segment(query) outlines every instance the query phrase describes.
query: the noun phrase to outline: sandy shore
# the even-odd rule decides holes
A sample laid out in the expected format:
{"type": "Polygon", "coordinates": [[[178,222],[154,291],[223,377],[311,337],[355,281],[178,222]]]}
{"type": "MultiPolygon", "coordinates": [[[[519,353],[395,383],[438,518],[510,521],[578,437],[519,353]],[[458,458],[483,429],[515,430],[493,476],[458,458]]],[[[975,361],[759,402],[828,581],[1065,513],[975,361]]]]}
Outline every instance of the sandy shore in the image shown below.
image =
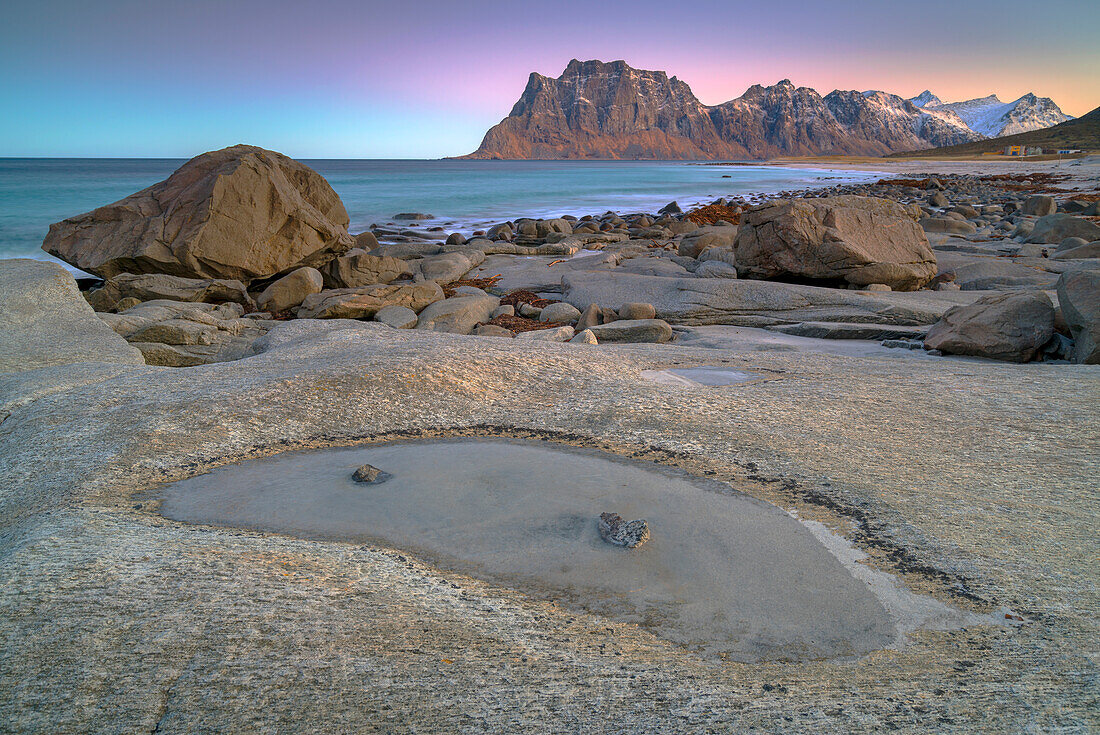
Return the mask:
{"type": "Polygon", "coordinates": [[[766,165],[792,168],[833,170],[841,173],[857,171],[880,171],[903,176],[926,173],[966,175],[1016,175],[1036,173],[1058,174],[1069,178],[1058,186],[1068,189],[1078,188],[1082,191],[1093,192],[1100,190],[1100,154],[1077,158],[1035,160],[1027,158],[982,157],[965,159],[908,159],[832,156],[779,158],[766,161],[766,165]]]}

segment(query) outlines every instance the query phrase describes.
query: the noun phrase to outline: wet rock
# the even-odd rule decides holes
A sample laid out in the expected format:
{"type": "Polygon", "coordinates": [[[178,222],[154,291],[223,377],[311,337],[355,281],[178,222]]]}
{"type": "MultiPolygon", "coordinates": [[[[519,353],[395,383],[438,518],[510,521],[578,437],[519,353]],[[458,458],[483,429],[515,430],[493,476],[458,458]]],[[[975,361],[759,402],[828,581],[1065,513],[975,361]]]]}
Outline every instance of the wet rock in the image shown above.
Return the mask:
{"type": "Polygon", "coordinates": [[[573,233],[572,225],[565,219],[557,218],[559,219],[540,220],[535,223],[537,237],[544,238],[548,236],[552,233],[560,233],[568,235],[573,233]]]}
{"type": "Polygon", "coordinates": [[[1054,306],[1045,292],[1034,292],[990,294],[969,305],[955,307],[944,314],[943,318],[930,329],[924,343],[928,349],[936,349],[949,354],[968,355],[1013,362],[1027,362],[1033,360],[1054,333],[1054,306]]]}
{"type": "Polygon", "coordinates": [[[252,146],[238,145],[192,158],[166,180],[115,203],[52,225],[42,249],[81,269],[106,278],[123,273],[162,273],[194,279],[232,279],[245,283],[277,276],[303,266],[319,266],[351,248],[354,242],[346,229],[349,219],[343,204],[324,178],[310,168],[279,153],[252,146]]]}
{"type": "Polygon", "coordinates": [[[638,547],[648,541],[650,537],[649,527],[645,520],[624,521],[617,513],[605,512],[599,516],[598,527],[601,538],[609,544],[630,548],[638,547]]]}
{"type": "Polygon", "coordinates": [[[658,210],[658,214],[679,214],[683,212],[677,201],[673,201],[658,210]]]}
{"type": "Polygon", "coordinates": [[[352,474],[352,478],[355,482],[365,484],[380,484],[391,478],[391,474],[383,471],[369,464],[364,464],[356,469],[352,474]]]}
{"type": "Polygon", "coordinates": [[[447,246],[464,246],[467,242],[466,237],[460,233],[455,232],[449,235],[445,241],[447,246]]]}
{"type": "Polygon", "coordinates": [[[403,221],[419,221],[431,219],[434,219],[434,215],[416,212],[406,212],[393,215],[392,219],[403,221]]]}

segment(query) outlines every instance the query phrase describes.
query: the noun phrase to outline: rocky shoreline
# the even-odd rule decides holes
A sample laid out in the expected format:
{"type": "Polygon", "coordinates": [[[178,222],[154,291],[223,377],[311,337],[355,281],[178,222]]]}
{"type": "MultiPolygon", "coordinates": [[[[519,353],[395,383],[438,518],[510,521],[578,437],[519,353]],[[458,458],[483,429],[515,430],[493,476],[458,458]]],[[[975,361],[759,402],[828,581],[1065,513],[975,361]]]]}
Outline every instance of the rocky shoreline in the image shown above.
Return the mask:
{"type": "MultiPolygon", "coordinates": [[[[1096,362],[1098,327],[1088,274],[1100,263],[1100,220],[1094,193],[1053,198],[1059,176],[928,176],[782,193],[768,199],[722,198],[685,213],[674,201],[657,213],[510,220],[467,236],[438,227],[416,227],[428,214],[398,212],[393,221],[354,236],[347,233],[347,214],[326,181],[306,167],[271,152],[240,146],[195,158],[166,181],[119,203],[53,226],[44,249],[106,279],[87,290],[88,300],[114,330],[140,349],[150,364],[184,366],[241,358],[276,319],[375,319],[396,328],[580,343],[671,341],[674,325],[715,324],[777,328],[807,335],[850,338],[862,323],[935,328],[923,347],[945,353],[1027,362],[1039,358],[1096,362]],[[273,200],[268,222],[221,214],[252,200],[257,185],[273,200]],[[928,291],[981,295],[959,300],[933,296],[928,291]],[[263,240],[241,252],[235,245],[241,237],[263,240]],[[235,183],[215,192],[213,182],[225,179],[229,170],[235,183]],[[1056,300],[1024,291],[1057,292],[1056,300]],[[163,233],[179,228],[168,246],[163,233]]],[[[924,333],[904,333],[915,347],[924,333]]]]}
{"type": "Polygon", "coordinates": [[[1095,519],[1100,371],[1094,364],[1097,259],[1077,257],[1082,244],[1065,240],[1097,226],[1094,191],[1058,192],[1062,182],[939,175],[784,196],[778,203],[715,202],[698,211],[510,221],[471,238],[420,227],[386,227],[353,236],[321,183],[278,154],[251,149],[224,155],[204,173],[56,226],[45,246],[103,274],[103,282],[78,284],[59,266],[37,261],[0,261],[0,474],[0,714],[13,732],[196,731],[216,722],[235,730],[606,730],[611,710],[618,730],[1089,730],[1096,727],[1095,519]],[[427,564],[406,550],[172,521],[157,513],[158,487],[231,463],[301,448],[471,435],[552,441],[675,467],[834,530],[909,588],[1004,623],[911,631],[902,645],[855,659],[713,661],[671,644],[641,624],[615,622],[427,564]],[[232,247],[244,227],[271,250],[232,247]],[[718,368],[736,376],[709,384],[696,371],[718,368]],[[653,379],[674,370],[699,379],[653,379]],[[859,344],[874,354],[827,348],[859,344]]]}

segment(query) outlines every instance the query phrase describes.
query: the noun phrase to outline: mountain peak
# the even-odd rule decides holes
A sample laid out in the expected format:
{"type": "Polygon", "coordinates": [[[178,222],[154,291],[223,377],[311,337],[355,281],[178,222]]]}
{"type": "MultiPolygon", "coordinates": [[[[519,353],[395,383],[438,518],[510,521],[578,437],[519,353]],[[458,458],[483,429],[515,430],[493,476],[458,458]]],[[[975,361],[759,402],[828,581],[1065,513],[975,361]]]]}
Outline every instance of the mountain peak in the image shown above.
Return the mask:
{"type": "Polygon", "coordinates": [[[999,131],[1045,127],[1067,119],[1052,101],[1029,94],[1007,105],[994,96],[946,105],[928,90],[909,100],[885,91],[836,90],[824,97],[810,87],[797,87],[787,77],[770,86],[752,85],[740,97],[716,106],[703,105],[685,82],[663,71],[635,69],[622,60],[611,61],[571,59],[560,76],[553,78],[534,73],[509,115],[487,132],[480,148],[470,157],[532,159],[588,158],[603,159],[743,159],[787,155],[872,155],[956,144],[1003,133],[999,131]]]}
{"type": "Polygon", "coordinates": [[[929,90],[926,89],[916,96],[910,99],[913,105],[919,108],[930,107],[937,107],[943,104],[941,99],[929,90]]]}

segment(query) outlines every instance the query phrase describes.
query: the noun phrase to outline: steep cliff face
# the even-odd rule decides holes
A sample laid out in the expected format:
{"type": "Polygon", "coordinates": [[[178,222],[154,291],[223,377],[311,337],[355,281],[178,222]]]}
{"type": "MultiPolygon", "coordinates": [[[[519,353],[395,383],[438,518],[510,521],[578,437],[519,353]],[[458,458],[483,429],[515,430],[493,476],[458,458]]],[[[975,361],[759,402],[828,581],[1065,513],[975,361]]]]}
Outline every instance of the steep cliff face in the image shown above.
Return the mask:
{"type": "Polygon", "coordinates": [[[557,80],[532,72],[525,90],[507,118],[488,132],[475,157],[498,158],[656,158],[687,159],[729,156],[732,149],[717,136],[707,110],[683,82],[660,71],[635,70],[624,62],[572,61],[557,80]]]}
{"type": "MultiPolygon", "coordinates": [[[[763,158],[782,155],[875,155],[964,143],[984,138],[959,112],[927,92],[912,100],[881,92],[835,91],[824,97],[811,88],[794,86],[788,79],[768,87],[754,85],[739,98],[714,106],[703,105],[684,82],[661,71],[636,70],[623,62],[572,61],[556,80],[533,72],[523,93],[507,118],[488,131],[481,145],[469,158],[726,159],[763,158]]],[[[1048,118],[1055,119],[1042,97],[1028,109],[1045,109],[1048,118]]],[[[1036,111],[1029,120],[1043,117],[1036,111]]]]}

